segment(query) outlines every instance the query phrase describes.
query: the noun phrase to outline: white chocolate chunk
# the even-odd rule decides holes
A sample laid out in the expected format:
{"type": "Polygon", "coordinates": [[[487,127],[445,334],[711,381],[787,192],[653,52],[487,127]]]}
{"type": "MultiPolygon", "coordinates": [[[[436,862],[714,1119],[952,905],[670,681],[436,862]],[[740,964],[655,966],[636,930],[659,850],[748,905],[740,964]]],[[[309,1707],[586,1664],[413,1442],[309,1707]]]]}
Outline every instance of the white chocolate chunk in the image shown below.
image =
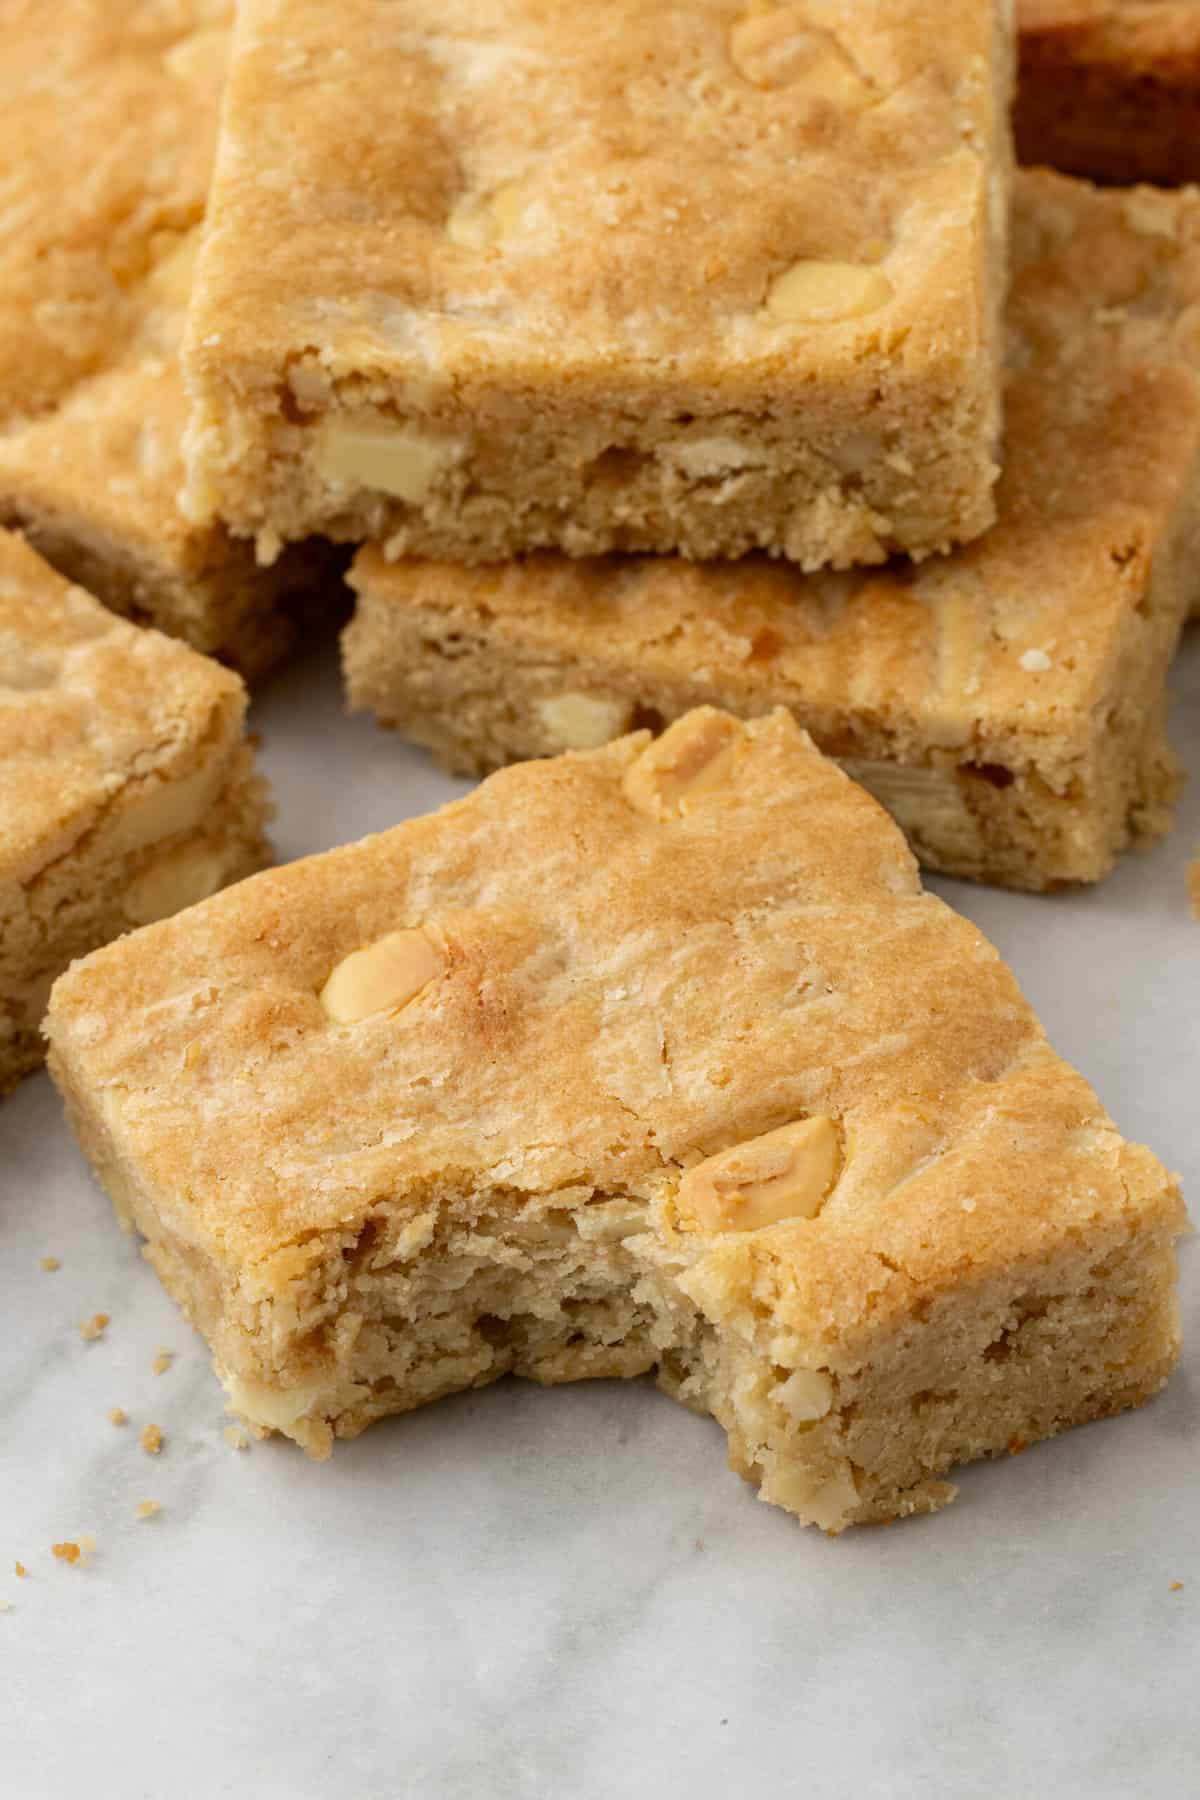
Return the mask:
{"type": "Polygon", "coordinates": [[[679,1208],[708,1232],[754,1231],[790,1218],[814,1218],[834,1184],[841,1166],[840,1134],[833,1118],[818,1115],[767,1133],[709,1158],[686,1173],[679,1186],[679,1208]]]}
{"type": "Polygon", "coordinates": [[[287,1433],[300,1419],[312,1411],[321,1394],[321,1389],[314,1385],[280,1389],[273,1388],[264,1383],[253,1382],[225,1373],[222,1378],[232,1409],[256,1426],[287,1433]]]}
{"type": "Polygon", "coordinates": [[[797,89],[802,97],[822,100],[845,111],[861,111],[873,98],[871,87],[858,74],[830,32],[803,21],[798,8],[783,6],[755,12],[739,21],[731,31],[729,43],[730,57],[739,74],[757,88],[771,90],[786,87],[797,89]]]}
{"type": "Polygon", "coordinates": [[[839,758],[846,773],[866,789],[893,817],[899,826],[910,838],[935,836],[940,840],[950,837],[965,845],[978,839],[979,826],[962,793],[956,773],[947,769],[915,767],[865,759],[839,758]]]}
{"type": "Polygon", "coordinates": [[[622,785],[626,797],[638,812],[657,820],[680,816],[702,795],[723,783],[732,773],[737,750],[746,737],[743,725],[728,716],[709,709],[699,709],[672,724],[626,771],[622,785]]]}
{"type": "Polygon", "coordinates": [[[110,853],[117,854],[151,845],[186,830],[194,830],[210,810],[228,770],[227,760],[213,755],[186,776],[169,778],[153,775],[129,785],[121,797],[105,830],[105,844],[110,853]]]}
{"type": "Polygon", "coordinates": [[[760,444],[748,443],[730,436],[714,436],[703,438],[693,438],[662,446],[655,452],[658,456],[680,470],[689,479],[698,480],[740,472],[745,469],[765,466],[770,460],[768,451],[760,444]]]}
{"type": "Polygon", "coordinates": [[[342,959],[332,971],[320,993],[320,1003],[331,1021],[341,1024],[353,1023],[377,1013],[398,1011],[416,997],[429,983],[446,970],[445,954],[419,929],[407,929],[390,933],[342,959]]]}
{"type": "Polygon", "coordinates": [[[773,318],[783,323],[833,323],[865,315],[886,305],[893,296],[893,287],[884,272],[877,266],[835,261],[805,260],[796,263],[772,281],[765,306],[773,318]]]}
{"type": "Polygon", "coordinates": [[[314,453],[315,467],[324,480],[333,483],[374,489],[414,505],[424,500],[439,479],[464,458],[464,446],[454,441],[433,439],[409,428],[382,425],[356,426],[330,420],[319,435],[314,453]]]}
{"type": "Polygon", "coordinates": [[[130,886],[122,901],[122,910],[134,924],[143,925],[168,917],[212,895],[220,885],[224,874],[224,859],[210,847],[192,844],[182,846],[151,864],[130,886]]]}
{"type": "Polygon", "coordinates": [[[824,1481],[819,1481],[806,1469],[781,1461],[769,1469],[761,1484],[762,1497],[795,1513],[798,1517],[827,1531],[839,1531],[853,1515],[859,1498],[849,1463],[845,1463],[824,1481]]]}
{"type": "Polygon", "coordinates": [[[446,220],[446,235],[460,247],[478,250],[490,248],[520,228],[529,204],[529,197],[518,183],[502,185],[489,195],[466,194],[456,204],[446,220]]]}
{"type": "Polygon", "coordinates": [[[792,1418],[798,1422],[815,1422],[826,1416],[831,1409],[833,1400],[833,1383],[829,1376],[818,1370],[798,1369],[776,1387],[775,1396],[792,1418]]]}
{"type": "Polygon", "coordinates": [[[547,697],[538,704],[539,715],[554,748],[579,750],[597,748],[619,736],[627,729],[631,710],[627,702],[574,692],[547,697]]]}

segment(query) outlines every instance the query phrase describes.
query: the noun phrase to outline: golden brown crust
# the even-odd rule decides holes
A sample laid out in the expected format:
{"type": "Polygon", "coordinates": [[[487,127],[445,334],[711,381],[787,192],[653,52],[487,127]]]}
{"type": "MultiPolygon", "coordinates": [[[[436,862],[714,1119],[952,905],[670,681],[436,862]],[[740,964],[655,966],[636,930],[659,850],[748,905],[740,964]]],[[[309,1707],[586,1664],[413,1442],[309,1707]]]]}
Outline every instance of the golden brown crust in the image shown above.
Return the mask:
{"type": "Polygon", "coordinates": [[[156,634],[134,628],[64,581],[16,537],[0,534],[0,1086],[41,1057],[36,1033],[49,984],[71,959],[168,906],[174,892],[179,905],[263,864],[265,799],[243,739],[244,689],[235,675],[156,634]]]}
{"type": "Polygon", "coordinates": [[[1014,119],[1019,154],[1026,163],[1046,163],[1094,179],[1119,183],[1143,181],[1173,184],[1200,180],[1200,11],[1191,0],[1018,0],[1020,75],[1014,119]]]}
{"type": "Polygon", "coordinates": [[[55,987],[48,1027],[54,1068],[85,1144],[121,1210],[149,1237],[152,1260],[211,1340],[235,1406],[321,1452],[375,1417],[513,1368],[545,1381],[659,1368],[665,1386],[723,1418],[738,1462],[770,1498],[829,1527],[943,1504],[945,1463],[1142,1398],[1164,1379],[1175,1351],[1169,1242],[1182,1220],[1176,1188],[1148,1152],[1124,1144],[1084,1080],[1057,1059],[1006,968],[975,928],[921,890],[910,852],[880,809],[817,752],[783,712],[745,727],[702,709],[676,727],[674,761],[643,732],[594,752],[508,769],[439,814],[254,879],[78,963],[55,987]],[[780,1125],[819,1116],[835,1134],[834,1185],[815,1216],[715,1232],[685,1205],[680,1178],[701,1160],[740,1143],[770,1178],[780,1125]],[[853,1395],[921,1392],[956,1332],[988,1399],[932,1442],[916,1421],[899,1462],[869,1452],[853,1395]],[[419,931],[438,950],[427,985],[398,1003],[335,1023],[321,1001],[332,969],[391,933],[419,931]],[[1052,1308],[1059,1329],[1070,1307],[1082,1362],[1046,1347],[1005,1373],[986,1347],[1052,1308]],[[791,1370],[790,1417],[829,1422],[796,1443],[780,1413],[756,1442],[757,1395],[791,1370]],[[551,1253],[583,1271],[571,1318],[558,1323],[551,1253]],[[1081,1376],[1110,1332],[1123,1334],[1119,1376],[1081,1376]],[[452,1354],[412,1370],[422,1328],[452,1337],[452,1354]],[[421,1272],[436,1288],[432,1324],[418,1322],[421,1272]],[[588,1316],[606,1287],[614,1310],[606,1329],[588,1316]]]}
{"type": "Polygon", "coordinates": [[[520,755],[549,754],[571,739],[555,712],[556,698],[575,695],[597,708],[594,743],[653,713],[667,719],[706,700],[749,717],[784,703],[829,753],[848,760],[895,807],[926,862],[955,873],[1035,888],[1102,876],[1133,832],[1166,827],[1173,766],[1161,729],[1167,667],[1189,606],[1200,599],[1200,195],[1101,192],[1046,172],[1021,175],[1015,205],[1008,447],[997,528],[949,560],[866,575],[801,575],[778,564],[689,565],[678,560],[575,562],[549,556],[498,569],[386,560],[378,546],[360,552],[352,578],[360,605],[344,644],[350,699],[430,744],[458,768],[485,768],[520,755]],[[889,779],[890,770],[918,770],[913,780],[889,779]]]}
{"type": "Polygon", "coordinates": [[[879,560],[896,546],[925,553],[989,524],[998,407],[994,324],[1002,290],[1010,46],[1004,8],[980,0],[800,0],[774,7],[751,0],[621,0],[554,8],[533,0],[250,1],[241,10],[212,209],[184,357],[196,408],[190,444],[192,506],[257,536],[263,553],[313,528],[347,539],[387,535],[398,549],[487,559],[552,542],[576,554],[618,547],[732,554],[758,545],[810,565],[879,560]],[[419,436],[416,463],[391,490],[330,455],[329,428],[347,425],[419,436]],[[777,310],[775,283],[811,260],[848,267],[854,305],[798,319],[777,310]]]}
{"type": "Polygon", "coordinates": [[[0,523],[20,526],[71,579],[85,578],[101,599],[256,672],[282,650],[288,631],[276,604],[305,578],[295,567],[259,574],[248,551],[217,529],[196,527],[178,511],[186,404],[177,358],[196,238],[206,202],[232,7],[230,0],[66,0],[47,9],[36,0],[0,0],[0,143],[5,147],[7,224],[0,247],[0,523]]]}

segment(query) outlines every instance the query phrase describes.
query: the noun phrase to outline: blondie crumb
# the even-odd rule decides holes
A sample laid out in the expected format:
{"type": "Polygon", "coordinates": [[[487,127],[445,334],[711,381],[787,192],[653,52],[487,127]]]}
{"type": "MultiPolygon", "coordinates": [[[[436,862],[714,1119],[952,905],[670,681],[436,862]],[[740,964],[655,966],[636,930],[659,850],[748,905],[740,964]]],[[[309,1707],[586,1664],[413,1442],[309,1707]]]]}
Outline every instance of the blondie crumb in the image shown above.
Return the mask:
{"type": "Polygon", "coordinates": [[[174,1359],[174,1352],[160,1349],[153,1360],[151,1367],[156,1375],[163,1375],[171,1366],[174,1359]]]}
{"type": "Polygon", "coordinates": [[[225,1442],[236,1451],[246,1451],[249,1447],[249,1438],[247,1433],[241,1426],[231,1425],[224,1429],[223,1434],[225,1442]]]}
{"type": "Polygon", "coordinates": [[[97,1312],[90,1319],[80,1322],[78,1328],[81,1338],[88,1342],[95,1341],[103,1335],[111,1321],[109,1315],[97,1312]]]}
{"type": "Polygon", "coordinates": [[[124,1426],[128,1421],[128,1416],[124,1409],[120,1407],[112,1407],[107,1415],[109,1422],[115,1426],[124,1426]]]}
{"type": "Polygon", "coordinates": [[[142,1430],[139,1436],[139,1445],[146,1454],[156,1456],[160,1453],[164,1441],[164,1437],[161,1429],[156,1423],[148,1423],[142,1430]]]}
{"type": "Polygon", "coordinates": [[[61,1262],[56,1256],[45,1256],[40,1259],[40,1268],[46,1272],[53,1272],[61,1269],[61,1262]]]}
{"type": "Polygon", "coordinates": [[[161,1503],[151,1499],[144,1499],[138,1503],[135,1509],[135,1516],[140,1520],[147,1520],[156,1516],[161,1510],[161,1503]]]}
{"type": "Polygon", "coordinates": [[[58,1560],[74,1566],[82,1560],[82,1550],[79,1543],[70,1540],[51,1544],[52,1554],[58,1560]]]}
{"type": "Polygon", "coordinates": [[[14,1564],[14,1570],[17,1577],[23,1579],[27,1577],[28,1571],[25,1565],[18,1560],[14,1564]]]}

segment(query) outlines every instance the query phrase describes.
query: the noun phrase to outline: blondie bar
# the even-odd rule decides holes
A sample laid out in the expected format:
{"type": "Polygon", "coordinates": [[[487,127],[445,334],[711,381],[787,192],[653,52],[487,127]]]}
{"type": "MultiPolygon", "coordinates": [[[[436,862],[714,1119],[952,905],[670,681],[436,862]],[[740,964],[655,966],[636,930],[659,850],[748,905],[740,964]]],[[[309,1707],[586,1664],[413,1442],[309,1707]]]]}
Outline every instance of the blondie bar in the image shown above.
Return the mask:
{"type": "Polygon", "coordinates": [[[1184,1222],[1176,1185],[1147,1150],[1124,1143],[1083,1078],[1056,1057],[1006,967],[974,927],[921,889],[913,858],[890,819],[780,712],[749,724],[700,708],[653,741],[644,731],[597,750],[502,771],[454,806],[351,846],[267,873],[78,962],[54,988],[48,1022],[52,1067],[87,1155],[164,1281],[208,1340],[233,1407],[255,1426],[285,1433],[319,1457],[378,1418],[512,1372],[543,1382],[656,1373],[665,1390],[723,1423],[733,1464],[770,1501],[826,1529],[935,1509],[953,1496],[945,1471],[1147,1399],[1164,1383],[1179,1348],[1172,1241],[1184,1222]]]}
{"type": "Polygon", "coordinates": [[[57,574],[18,538],[0,530],[0,1092],[37,1065],[44,1055],[39,1029],[51,983],[73,959],[137,925],[163,916],[260,867],[268,860],[264,829],[269,808],[242,731],[245,695],[239,678],[183,646],[121,620],[57,574]]]}
{"type": "Polygon", "coordinates": [[[259,571],[247,546],[185,519],[178,508],[187,407],[177,355],[214,147],[219,94],[227,53],[232,0],[0,0],[0,140],[5,168],[5,228],[0,240],[0,523],[20,526],[48,559],[110,606],[256,672],[278,655],[290,634],[289,603],[319,578],[328,555],[297,551],[272,571],[259,571]]]}
{"type": "Polygon", "coordinates": [[[1071,172],[1106,181],[1179,183],[1200,180],[1200,7],[1195,0],[1017,0],[1020,35],[1020,77],[1015,112],[1016,143],[1024,161],[1050,164],[1071,172]]]}
{"type": "Polygon", "coordinates": [[[360,601],[343,646],[350,698],[466,771],[606,740],[639,723],[661,723],[706,700],[748,717],[782,704],[895,814],[928,867],[1032,890],[1101,877],[1134,834],[1165,830],[1178,774],[1163,734],[1167,668],[1189,605],[1200,598],[1200,195],[1099,191],[1050,173],[1023,173],[1016,187],[1007,454],[997,528],[951,558],[864,575],[803,574],[758,559],[703,567],[672,559],[576,562],[548,555],[499,570],[428,562],[389,565],[376,546],[361,553],[351,577],[360,601]]]}
{"type": "Polygon", "coordinates": [[[495,561],[541,545],[580,555],[620,549],[732,556],[758,547],[811,567],[880,561],[895,549],[921,555],[978,534],[992,521],[999,406],[996,329],[1004,282],[1012,22],[1001,0],[583,0],[560,8],[529,0],[243,0],[221,145],[184,357],[194,408],[188,448],[192,513],[256,536],[260,557],[307,533],[385,540],[390,553],[495,561]]]}

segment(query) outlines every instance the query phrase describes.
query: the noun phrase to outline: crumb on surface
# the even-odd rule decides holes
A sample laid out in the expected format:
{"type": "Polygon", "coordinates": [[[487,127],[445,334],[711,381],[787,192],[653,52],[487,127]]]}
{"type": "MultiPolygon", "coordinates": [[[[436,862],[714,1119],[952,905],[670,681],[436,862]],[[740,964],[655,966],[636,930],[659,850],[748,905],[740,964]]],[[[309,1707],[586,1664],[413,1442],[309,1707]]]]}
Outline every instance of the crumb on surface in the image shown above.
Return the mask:
{"type": "Polygon", "coordinates": [[[156,1354],[151,1365],[154,1373],[160,1375],[166,1372],[171,1366],[174,1359],[174,1352],[160,1348],[156,1354]]]}
{"type": "Polygon", "coordinates": [[[79,1543],[72,1541],[66,1541],[59,1543],[53,1543],[51,1547],[53,1555],[56,1559],[73,1565],[81,1560],[82,1553],[79,1543]]]}
{"type": "Polygon", "coordinates": [[[97,1543],[93,1534],[89,1533],[81,1533],[78,1539],[79,1547],[84,1554],[89,1554],[94,1553],[97,1547],[97,1543]]]}
{"type": "Polygon", "coordinates": [[[135,1509],[136,1517],[140,1520],[150,1519],[161,1511],[161,1505],[157,1500],[145,1499],[138,1503],[135,1509]]]}
{"type": "Polygon", "coordinates": [[[163,1434],[160,1426],[154,1423],[148,1423],[142,1430],[139,1436],[139,1445],[147,1455],[159,1455],[163,1444],[163,1434]]]}
{"type": "Polygon", "coordinates": [[[18,1560],[14,1564],[15,1575],[19,1578],[26,1578],[28,1573],[26,1566],[18,1560]]]}
{"type": "Polygon", "coordinates": [[[249,1437],[245,1430],[240,1426],[232,1424],[224,1428],[223,1435],[226,1442],[235,1450],[243,1451],[249,1448],[249,1437]]]}
{"type": "Polygon", "coordinates": [[[120,1426],[128,1423],[128,1416],[124,1409],[118,1406],[115,1406],[109,1410],[107,1417],[110,1423],[116,1426],[120,1426]]]}
{"type": "Polygon", "coordinates": [[[1184,1583],[1180,1581],[1174,1581],[1169,1584],[1169,1592],[1176,1592],[1181,1591],[1184,1587],[1184,1583]]]}
{"type": "Polygon", "coordinates": [[[52,1255],[47,1255],[40,1258],[40,1266],[43,1271],[50,1272],[56,1271],[61,1268],[61,1264],[60,1259],[52,1255]]]}
{"type": "Polygon", "coordinates": [[[97,1311],[90,1319],[80,1322],[78,1329],[81,1337],[86,1341],[93,1341],[102,1336],[110,1322],[110,1315],[97,1311]]]}
{"type": "Polygon", "coordinates": [[[0,1613],[5,1613],[12,1610],[11,1604],[12,1603],[5,1599],[0,1599],[0,1613]]]}

